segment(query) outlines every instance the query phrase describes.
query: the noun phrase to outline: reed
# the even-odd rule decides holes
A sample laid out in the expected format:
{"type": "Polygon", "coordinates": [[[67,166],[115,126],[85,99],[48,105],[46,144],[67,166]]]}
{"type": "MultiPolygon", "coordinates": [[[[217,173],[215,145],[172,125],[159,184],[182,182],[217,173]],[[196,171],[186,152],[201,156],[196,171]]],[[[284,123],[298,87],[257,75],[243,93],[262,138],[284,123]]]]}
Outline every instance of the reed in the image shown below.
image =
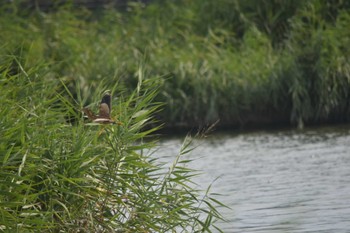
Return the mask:
{"type": "Polygon", "coordinates": [[[182,154],[188,153],[191,144],[185,143],[173,165],[168,168],[156,160],[156,156],[149,153],[155,153],[156,138],[150,134],[159,129],[153,115],[160,110],[161,104],[155,101],[159,86],[159,78],[145,78],[141,69],[138,73],[138,87],[130,94],[124,94],[118,85],[108,87],[115,95],[111,116],[121,124],[109,125],[85,124],[79,109],[86,105],[88,100],[95,104],[106,87],[103,82],[98,89],[89,90],[91,96],[87,97],[77,84],[74,94],[70,92],[67,80],[57,78],[51,71],[46,64],[39,64],[28,67],[21,63],[19,59],[13,56],[2,57],[0,65],[1,74],[0,81],[0,102],[2,106],[0,113],[0,204],[0,231],[5,232],[165,232],[173,231],[208,232],[216,228],[215,221],[222,218],[214,206],[223,205],[209,195],[203,196],[201,191],[194,189],[191,180],[197,173],[186,166],[187,162],[180,158],[182,154]]]}
{"type": "Polygon", "coordinates": [[[50,72],[73,83],[78,79],[82,91],[86,93],[86,85],[96,89],[102,80],[112,86],[117,78],[119,85],[124,87],[126,91],[132,92],[138,83],[134,74],[138,72],[138,61],[144,61],[145,73],[163,77],[161,90],[156,98],[159,102],[165,102],[164,110],[157,114],[167,126],[196,126],[209,124],[220,119],[220,125],[247,126],[255,124],[288,124],[297,125],[333,122],[349,122],[349,52],[348,45],[349,5],[343,1],[336,1],[330,5],[321,0],[305,1],[263,1],[233,1],[221,0],[214,3],[209,1],[157,1],[147,6],[135,3],[129,4],[127,11],[108,10],[95,12],[80,10],[66,6],[49,13],[35,11],[27,13],[16,8],[15,3],[10,10],[4,6],[0,18],[2,30],[0,39],[6,43],[0,48],[0,54],[9,54],[25,58],[27,63],[40,60],[54,64],[50,72]]]}

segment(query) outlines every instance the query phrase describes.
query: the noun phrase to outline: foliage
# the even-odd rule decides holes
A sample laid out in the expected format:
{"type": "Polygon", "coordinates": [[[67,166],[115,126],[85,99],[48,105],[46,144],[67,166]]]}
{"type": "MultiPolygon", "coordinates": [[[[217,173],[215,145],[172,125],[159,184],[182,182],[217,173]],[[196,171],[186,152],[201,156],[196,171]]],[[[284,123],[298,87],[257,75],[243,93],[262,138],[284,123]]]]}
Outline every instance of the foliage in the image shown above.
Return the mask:
{"type": "MultiPolygon", "coordinates": [[[[208,195],[201,197],[201,192],[192,188],[191,178],[198,173],[186,167],[186,161],[180,159],[181,154],[189,152],[189,143],[185,144],[173,165],[167,171],[149,152],[154,150],[155,138],[150,134],[158,129],[153,116],[160,108],[161,104],[154,100],[158,90],[159,82],[157,78],[145,78],[140,67],[138,87],[128,96],[117,85],[110,87],[113,93],[118,96],[112,107],[112,114],[120,123],[113,125],[103,125],[85,124],[79,110],[86,105],[87,96],[80,90],[80,86],[76,84],[76,98],[72,95],[67,84],[70,80],[58,79],[52,71],[56,65],[37,64],[12,56],[1,56],[0,99],[2,107],[0,111],[0,228],[0,232],[192,232],[209,232],[215,228],[215,219],[222,219],[214,206],[221,204],[208,195]],[[73,124],[67,123],[74,118],[73,124]]],[[[99,94],[107,87],[102,82],[98,89],[90,90],[92,101],[97,104],[99,94]]]]}
{"type": "Polygon", "coordinates": [[[320,0],[302,1],[286,1],[222,0],[186,1],[156,1],[148,5],[131,2],[124,12],[111,9],[96,12],[78,9],[68,5],[51,12],[32,11],[27,12],[16,7],[14,3],[9,8],[4,5],[0,19],[1,31],[0,40],[5,42],[0,49],[0,54],[10,54],[26,58],[28,63],[36,61],[44,61],[49,64],[55,64],[50,71],[60,77],[64,77],[68,86],[78,80],[83,95],[87,96],[88,86],[95,89],[103,79],[108,85],[114,85],[116,80],[129,93],[137,86],[138,61],[145,60],[145,72],[150,76],[163,75],[160,91],[156,99],[166,103],[163,111],[156,113],[167,126],[195,126],[208,124],[219,119],[222,126],[247,126],[255,124],[294,124],[332,122],[348,122],[350,117],[349,94],[350,71],[348,46],[350,16],[349,11],[349,1],[336,0],[329,2],[320,0]]]}

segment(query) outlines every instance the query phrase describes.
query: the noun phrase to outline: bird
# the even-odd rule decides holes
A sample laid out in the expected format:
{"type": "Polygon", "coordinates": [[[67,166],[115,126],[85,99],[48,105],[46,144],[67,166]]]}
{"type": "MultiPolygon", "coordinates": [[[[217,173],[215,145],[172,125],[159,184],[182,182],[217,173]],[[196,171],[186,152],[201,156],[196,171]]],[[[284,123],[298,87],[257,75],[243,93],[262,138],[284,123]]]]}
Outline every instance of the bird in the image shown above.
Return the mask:
{"type": "Polygon", "coordinates": [[[115,121],[111,119],[110,115],[111,109],[111,96],[109,92],[106,92],[103,96],[101,102],[99,106],[99,113],[100,114],[96,115],[88,108],[83,108],[82,110],[92,122],[102,124],[113,124],[116,122],[115,121]]]}

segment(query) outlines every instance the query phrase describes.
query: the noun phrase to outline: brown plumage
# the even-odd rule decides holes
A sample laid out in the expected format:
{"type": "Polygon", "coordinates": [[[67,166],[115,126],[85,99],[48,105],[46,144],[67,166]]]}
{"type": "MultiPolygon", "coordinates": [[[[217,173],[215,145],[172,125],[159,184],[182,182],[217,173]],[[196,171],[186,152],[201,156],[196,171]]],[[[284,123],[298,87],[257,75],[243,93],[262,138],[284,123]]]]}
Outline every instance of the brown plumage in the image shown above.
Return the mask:
{"type": "Polygon", "coordinates": [[[100,123],[105,124],[114,123],[116,122],[112,120],[110,116],[111,108],[111,95],[108,93],[106,93],[102,98],[99,108],[99,113],[100,114],[96,115],[88,108],[83,108],[82,111],[87,115],[90,120],[96,123],[100,123]]]}

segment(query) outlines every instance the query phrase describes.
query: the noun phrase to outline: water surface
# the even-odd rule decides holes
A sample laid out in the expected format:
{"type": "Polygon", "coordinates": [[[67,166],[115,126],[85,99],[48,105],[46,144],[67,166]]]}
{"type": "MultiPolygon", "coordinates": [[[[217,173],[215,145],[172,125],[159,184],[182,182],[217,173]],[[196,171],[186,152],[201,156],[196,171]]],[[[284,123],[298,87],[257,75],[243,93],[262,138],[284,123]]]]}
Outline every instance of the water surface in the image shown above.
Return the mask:
{"type": "MultiPolygon", "coordinates": [[[[228,221],[219,224],[225,232],[340,232],[350,232],[350,126],[310,129],[299,131],[294,130],[274,131],[262,131],[249,133],[231,134],[214,134],[204,139],[195,141],[199,145],[188,157],[196,160],[190,164],[191,168],[202,170],[204,174],[194,180],[204,189],[218,177],[221,177],[213,183],[212,192],[223,194],[219,199],[233,209],[222,209],[222,213],[228,221]]],[[[182,138],[170,138],[162,141],[157,155],[164,161],[173,161],[182,143],[182,138]]]]}

